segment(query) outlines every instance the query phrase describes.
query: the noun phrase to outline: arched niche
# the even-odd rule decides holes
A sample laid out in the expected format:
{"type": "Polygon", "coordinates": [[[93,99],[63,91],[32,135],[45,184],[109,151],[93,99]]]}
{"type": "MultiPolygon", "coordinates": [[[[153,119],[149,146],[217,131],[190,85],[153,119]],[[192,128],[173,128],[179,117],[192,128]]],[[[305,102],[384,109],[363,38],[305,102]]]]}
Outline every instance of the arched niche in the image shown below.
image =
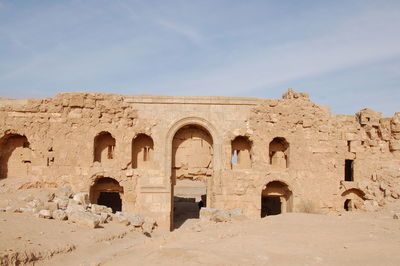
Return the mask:
{"type": "Polygon", "coordinates": [[[114,137],[108,132],[102,131],[104,132],[99,133],[94,139],[94,152],[93,157],[94,157],[93,161],[103,163],[114,159],[115,154],[114,151],[116,145],[116,141],[114,137]]]}
{"type": "Polygon", "coordinates": [[[7,134],[0,139],[0,178],[17,177],[24,177],[29,175],[29,171],[31,163],[31,153],[30,144],[26,136],[21,135],[17,134],[7,134]]]}
{"type": "Polygon", "coordinates": [[[353,211],[359,209],[363,206],[365,198],[365,194],[362,190],[355,188],[345,190],[342,194],[343,209],[346,211],[353,211]]]}
{"type": "Polygon", "coordinates": [[[137,169],[141,169],[152,168],[153,166],[153,161],[154,144],[153,139],[149,136],[145,134],[138,134],[132,141],[132,168],[137,169]]]}
{"type": "Polygon", "coordinates": [[[106,177],[100,177],[95,180],[94,184],[90,187],[90,200],[92,204],[104,205],[108,207],[112,208],[113,212],[122,211],[122,197],[124,192],[123,188],[118,181],[112,178],[106,177]]]}
{"type": "Polygon", "coordinates": [[[234,169],[247,169],[251,168],[252,164],[251,159],[251,142],[248,137],[242,136],[237,136],[231,143],[231,168],[234,169]]]}
{"type": "Polygon", "coordinates": [[[283,182],[279,181],[270,181],[264,188],[261,194],[261,218],[270,215],[275,215],[287,212],[291,212],[293,207],[292,198],[292,192],[287,184],[283,182]]]}
{"type": "Polygon", "coordinates": [[[276,137],[270,142],[269,147],[269,158],[270,164],[273,169],[284,169],[288,168],[289,164],[289,144],[284,137],[276,137]]]}

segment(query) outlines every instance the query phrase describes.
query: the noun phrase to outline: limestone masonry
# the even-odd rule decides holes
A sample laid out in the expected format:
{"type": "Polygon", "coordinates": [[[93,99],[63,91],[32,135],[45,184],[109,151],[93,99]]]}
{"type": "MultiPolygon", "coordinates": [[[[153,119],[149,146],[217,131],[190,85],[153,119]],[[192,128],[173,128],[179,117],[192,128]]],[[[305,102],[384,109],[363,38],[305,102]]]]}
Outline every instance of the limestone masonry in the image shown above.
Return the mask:
{"type": "Polygon", "coordinates": [[[400,197],[400,112],[393,117],[383,118],[380,113],[366,108],[353,115],[332,115],[328,108],[311,102],[306,94],[289,89],[282,99],[211,97],[181,97],[138,95],[132,96],[92,93],[61,93],[53,98],[20,100],[0,99],[0,179],[26,179],[19,188],[42,187],[60,187],[69,183],[75,193],[84,192],[89,193],[91,203],[105,205],[116,211],[138,213],[155,219],[161,228],[177,228],[186,219],[199,217],[199,208],[204,207],[242,211],[247,217],[254,218],[286,212],[303,212],[334,213],[358,209],[373,210],[400,197]]]}

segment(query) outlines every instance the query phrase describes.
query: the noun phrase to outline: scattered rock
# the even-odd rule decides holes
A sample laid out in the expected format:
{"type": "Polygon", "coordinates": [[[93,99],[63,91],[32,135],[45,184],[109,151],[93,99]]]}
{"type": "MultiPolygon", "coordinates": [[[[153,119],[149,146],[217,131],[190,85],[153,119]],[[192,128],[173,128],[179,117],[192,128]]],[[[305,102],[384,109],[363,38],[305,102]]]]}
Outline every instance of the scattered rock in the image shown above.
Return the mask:
{"type": "Polygon", "coordinates": [[[109,218],[111,217],[109,213],[101,213],[100,216],[100,223],[103,224],[109,222],[109,218]]]}
{"type": "Polygon", "coordinates": [[[142,229],[143,233],[147,233],[151,234],[156,226],[156,223],[155,219],[154,219],[150,217],[145,217],[144,222],[142,225],[142,229]]]}
{"type": "Polygon", "coordinates": [[[86,211],[86,207],[84,205],[80,205],[79,203],[74,200],[69,200],[68,207],[67,205],[66,212],[68,213],[78,211],[84,211],[82,212],[86,211]]]}
{"type": "Polygon", "coordinates": [[[67,198],[67,199],[72,197],[73,195],[73,193],[70,185],[66,184],[61,187],[57,188],[57,189],[56,193],[55,191],[56,197],[61,198],[67,198]]]}
{"type": "Polygon", "coordinates": [[[59,220],[67,220],[68,218],[67,213],[63,210],[55,210],[54,212],[53,210],[52,216],[54,219],[59,220]]]}
{"type": "Polygon", "coordinates": [[[393,219],[400,219],[400,213],[396,213],[393,215],[393,219]]]}
{"type": "Polygon", "coordinates": [[[13,213],[17,212],[17,209],[19,209],[13,206],[9,206],[5,208],[5,211],[9,213],[13,213]]]}
{"type": "Polygon", "coordinates": [[[53,200],[55,197],[55,193],[51,192],[47,194],[45,198],[47,201],[48,202],[54,201],[53,200]]]}
{"type": "Polygon", "coordinates": [[[106,206],[102,205],[95,204],[91,204],[91,212],[95,214],[108,213],[112,213],[112,209],[106,206]]]}
{"type": "Polygon", "coordinates": [[[78,193],[73,196],[73,200],[77,202],[78,204],[83,205],[88,205],[90,203],[89,199],[89,195],[86,193],[78,193]]]}
{"type": "Polygon", "coordinates": [[[213,208],[206,208],[204,207],[200,209],[200,219],[203,220],[207,221],[211,221],[211,217],[214,215],[217,210],[213,208]]]}
{"type": "Polygon", "coordinates": [[[58,210],[58,204],[55,202],[45,202],[43,205],[43,209],[49,210],[52,211],[58,210]]]}
{"type": "Polygon", "coordinates": [[[90,227],[91,228],[97,228],[100,223],[100,217],[94,214],[88,212],[80,211],[75,211],[68,214],[68,220],[69,220],[78,224],[90,227]]]}
{"type": "Polygon", "coordinates": [[[29,195],[27,195],[19,197],[19,200],[27,202],[29,202],[35,199],[34,198],[30,193],[29,195]]]}
{"type": "Polygon", "coordinates": [[[56,197],[53,201],[58,204],[58,208],[64,210],[66,210],[68,206],[69,202],[69,199],[67,198],[62,198],[56,197]]]}
{"type": "Polygon", "coordinates": [[[211,218],[212,221],[217,222],[227,222],[231,220],[230,217],[231,219],[230,211],[228,210],[223,209],[221,210],[217,210],[211,218]]]}
{"type": "Polygon", "coordinates": [[[51,219],[52,217],[52,211],[48,210],[41,210],[40,212],[39,210],[38,217],[40,218],[51,219]]]}
{"type": "Polygon", "coordinates": [[[136,227],[141,227],[145,221],[145,219],[140,215],[132,213],[123,213],[123,217],[124,215],[130,223],[132,225],[136,227]]]}

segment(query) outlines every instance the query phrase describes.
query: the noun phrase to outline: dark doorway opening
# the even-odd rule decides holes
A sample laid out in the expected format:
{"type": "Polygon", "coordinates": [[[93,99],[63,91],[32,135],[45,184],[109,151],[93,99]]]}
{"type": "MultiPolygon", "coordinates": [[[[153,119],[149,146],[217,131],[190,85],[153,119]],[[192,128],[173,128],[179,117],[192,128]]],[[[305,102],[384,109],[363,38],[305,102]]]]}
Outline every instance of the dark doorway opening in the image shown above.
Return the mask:
{"type": "Polygon", "coordinates": [[[351,205],[351,199],[346,199],[344,203],[344,209],[347,211],[351,211],[352,210],[351,205]]]}
{"type": "Polygon", "coordinates": [[[111,208],[113,212],[114,213],[122,210],[122,201],[120,197],[119,193],[115,192],[100,192],[99,198],[98,199],[97,204],[106,206],[111,208]]]}
{"type": "Polygon", "coordinates": [[[354,181],[353,170],[353,160],[345,160],[345,181],[354,181]]]}
{"type": "Polygon", "coordinates": [[[192,219],[198,219],[200,214],[200,211],[201,207],[205,207],[205,205],[206,195],[202,195],[200,200],[199,199],[195,197],[191,198],[184,197],[174,196],[174,211],[173,213],[174,217],[173,216],[174,222],[174,229],[177,229],[181,227],[187,220],[192,219]]]}
{"type": "Polygon", "coordinates": [[[263,217],[271,215],[276,215],[281,213],[282,212],[281,207],[281,201],[280,197],[265,196],[267,197],[262,197],[262,204],[261,217],[263,217]]]}

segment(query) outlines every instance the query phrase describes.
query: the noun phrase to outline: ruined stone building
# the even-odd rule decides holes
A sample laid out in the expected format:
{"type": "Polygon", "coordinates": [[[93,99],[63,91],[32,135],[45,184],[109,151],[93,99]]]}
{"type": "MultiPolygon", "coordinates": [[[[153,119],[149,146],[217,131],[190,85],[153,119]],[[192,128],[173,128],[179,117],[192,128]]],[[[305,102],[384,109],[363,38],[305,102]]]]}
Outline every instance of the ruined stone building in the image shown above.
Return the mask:
{"type": "Polygon", "coordinates": [[[311,102],[306,94],[290,90],[280,99],[213,97],[180,97],[137,95],[131,96],[91,93],[61,93],[53,98],[21,100],[0,99],[0,179],[24,179],[23,187],[54,187],[69,183],[76,192],[88,192],[92,203],[104,204],[116,211],[135,212],[154,217],[161,228],[175,228],[180,217],[196,217],[200,206],[229,209],[241,209],[247,217],[254,218],[284,212],[316,212],[325,213],[359,209],[371,209],[399,198],[400,156],[400,112],[393,117],[383,118],[379,112],[364,109],[354,115],[332,115],[328,108],[311,102]]]}

